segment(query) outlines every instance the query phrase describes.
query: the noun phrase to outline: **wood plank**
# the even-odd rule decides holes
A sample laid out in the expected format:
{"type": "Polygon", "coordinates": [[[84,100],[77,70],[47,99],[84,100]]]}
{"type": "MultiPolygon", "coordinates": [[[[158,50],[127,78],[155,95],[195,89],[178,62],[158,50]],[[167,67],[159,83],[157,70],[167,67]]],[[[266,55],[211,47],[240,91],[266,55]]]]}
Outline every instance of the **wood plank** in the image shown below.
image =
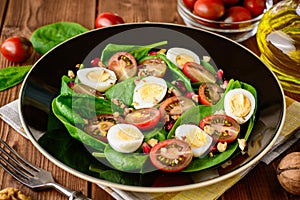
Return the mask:
{"type": "Polygon", "coordinates": [[[8,0],[2,0],[0,3],[0,30],[1,32],[3,21],[5,16],[6,6],[8,2],[8,0]]]}

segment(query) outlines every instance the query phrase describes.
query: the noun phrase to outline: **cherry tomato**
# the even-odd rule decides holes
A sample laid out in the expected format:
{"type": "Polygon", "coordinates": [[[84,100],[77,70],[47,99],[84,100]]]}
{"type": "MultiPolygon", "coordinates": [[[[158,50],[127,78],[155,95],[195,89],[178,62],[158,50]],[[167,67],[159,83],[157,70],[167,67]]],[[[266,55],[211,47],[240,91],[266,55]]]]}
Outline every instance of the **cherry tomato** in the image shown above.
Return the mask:
{"type": "Polygon", "coordinates": [[[109,129],[113,126],[118,123],[123,123],[124,121],[125,120],[120,117],[116,117],[111,114],[100,114],[88,120],[88,122],[84,127],[84,131],[85,131],[90,135],[96,138],[97,139],[107,143],[108,141],[106,136],[109,129]]]}
{"type": "MultiPolygon", "coordinates": [[[[245,8],[241,6],[233,6],[226,10],[224,22],[225,22],[224,26],[226,27],[226,23],[237,22],[248,20],[252,19],[251,13],[245,8]]],[[[237,24],[235,25],[230,25],[231,28],[239,28],[239,25],[237,24]]]]}
{"type": "Polygon", "coordinates": [[[2,43],[1,48],[1,52],[4,57],[9,60],[15,62],[23,62],[28,59],[31,55],[33,51],[33,47],[31,43],[27,38],[14,36],[7,39],[2,43]]]}
{"type": "Polygon", "coordinates": [[[139,64],[138,71],[138,76],[153,76],[161,78],[165,75],[167,68],[166,62],[159,58],[151,58],[149,59],[144,60],[139,64]]]}
{"type": "Polygon", "coordinates": [[[108,62],[108,69],[114,71],[118,79],[118,81],[122,81],[127,79],[136,75],[137,71],[137,63],[133,55],[127,52],[118,52],[111,57],[108,62]]]}
{"type": "Polygon", "coordinates": [[[263,13],[263,12],[266,7],[266,0],[244,0],[244,7],[249,10],[252,15],[252,17],[256,17],[263,13]]]}
{"type": "Polygon", "coordinates": [[[172,120],[175,120],[190,108],[196,105],[195,104],[191,99],[183,96],[173,96],[169,98],[168,98],[162,102],[159,109],[160,111],[161,117],[164,123],[172,120]]]}
{"type": "Polygon", "coordinates": [[[194,5],[197,0],[183,0],[184,5],[191,10],[193,10],[194,6],[194,5]]]}
{"type": "Polygon", "coordinates": [[[193,62],[186,62],[184,65],[182,70],[185,75],[193,82],[216,82],[216,79],[214,75],[203,66],[197,63],[193,62]]]}
{"type": "Polygon", "coordinates": [[[240,125],[232,118],[226,115],[220,114],[214,114],[204,117],[200,122],[200,128],[202,129],[213,137],[215,141],[224,143],[225,142],[229,143],[232,142],[237,139],[237,137],[240,131],[240,125]]]}
{"type": "Polygon", "coordinates": [[[220,18],[220,17],[224,15],[225,9],[224,5],[222,1],[223,0],[197,0],[194,5],[194,13],[199,16],[204,18],[212,20],[216,20],[220,18]]]}
{"type": "Polygon", "coordinates": [[[219,101],[221,97],[224,92],[224,90],[216,84],[212,83],[202,83],[199,87],[198,93],[199,99],[199,101],[204,105],[214,105],[219,101]]]}
{"type": "Polygon", "coordinates": [[[118,14],[110,12],[103,12],[98,15],[95,22],[95,27],[98,28],[107,27],[112,25],[121,24],[125,23],[125,22],[122,17],[121,18],[118,14]]]}
{"type": "Polygon", "coordinates": [[[193,156],[193,153],[188,143],[185,142],[181,140],[175,139],[170,139],[160,142],[153,147],[150,152],[150,160],[154,166],[160,170],[167,172],[176,172],[180,171],[188,166],[192,160],[193,156]]]}
{"type": "Polygon", "coordinates": [[[153,128],[157,125],[160,120],[160,112],[158,109],[154,108],[146,108],[142,109],[138,109],[133,111],[125,116],[125,121],[130,124],[134,125],[140,129],[141,130],[148,130],[153,128]]]}

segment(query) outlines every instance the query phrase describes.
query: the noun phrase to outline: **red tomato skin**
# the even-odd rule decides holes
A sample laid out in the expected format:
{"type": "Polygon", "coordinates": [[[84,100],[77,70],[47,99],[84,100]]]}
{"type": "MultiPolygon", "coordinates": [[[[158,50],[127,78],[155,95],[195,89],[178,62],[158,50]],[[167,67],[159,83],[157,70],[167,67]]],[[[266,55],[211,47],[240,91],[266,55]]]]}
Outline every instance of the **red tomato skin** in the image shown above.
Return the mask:
{"type": "Polygon", "coordinates": [[[95,22],[95,27],[98,28],[106,27],[118,24],[124,24],[125,22],[123,18],[117,14],[116,13],[108,12],[103,12],[98,15],[95,22]]]}
{"type": "Polygon", "coordinates": [[[266,7],[266,0],[244,0],[244,4],[243,2],[245,8],[249,10],[253,18],[258,16],[261,15],[266,7]]]}
{"type": "MultiPolygon", "coordinates": [[[[146,112],[146,114],[151,112],[153,117],[154,118],[150,118],[145,121],[141,122],[135,122],[135,120],[133,119],[129,119],[129,117],[134,117],[134,110],[133,112],[128,114],[125,118],[125,120],[127,123],[135,125],[138,128],[143,131],[149,130],[153,128],[157,125],[160,120],[161,116],[160,115],[160,111],[158,109],[154,108],[147,108],[143,109],[140,109],[146,112]]],[[[139,112],[138,110],[135,112],[139,112]]]]}
{"type": "Polygon", "coordinates": [[[31,55],[33,51],[33,47],[31,43],[27,38],[14,36],[7,39],[2,43],[1,48],[1,52],[4,57],[9,60],[15,62],[23,62],[27,60],[31,55]]]}
{"type": "Polygon", "coordinates": [[[224,21],[229,23],[232,22],[238,22],[242,21],[249,20],[252,18],[250,11],[249,11],[245,8],[241,6],[233,6],[233,7],[228,8],[225,14],[225,19],[224,21]]]}
{"type": "Polygon", "coordinates": [[[184,5],[191,10],[193,10],[194,6],[194,5],[197,0],[183,0],[184,5]]]}
{"type": "Polygon", "coordinates": [[[222,0],[197,0],[194,5],[194,13],[197,15],[206,19],[212,20],[216,20],[223,16],[225,12],[225,8],[223,3],[222,0]]]}

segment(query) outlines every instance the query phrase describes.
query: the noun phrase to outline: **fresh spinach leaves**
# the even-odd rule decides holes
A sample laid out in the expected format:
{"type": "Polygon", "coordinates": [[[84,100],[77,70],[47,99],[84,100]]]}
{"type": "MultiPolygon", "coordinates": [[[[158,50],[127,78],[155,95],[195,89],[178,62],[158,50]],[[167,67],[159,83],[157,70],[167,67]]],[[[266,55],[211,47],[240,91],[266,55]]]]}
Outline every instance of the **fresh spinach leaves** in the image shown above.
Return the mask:
{"type": "Polygon", "coordinates": [[[23,81],[24,78],[28,72],[32,67],[32,65],[27,65],[29,66],[13,66],[4,68],[0,70],[0,91],[2,91],[14,86],[18,84],[23,81]]]}
{"type": "Polygon", "coordinates": [[[69,22],[57,22],[40,27],[33,32],[30,38],[30,40],[35,50],[36,51],[42,54],[44,54],[57,45],[66,40],[77,35],[88,31],[88,29],[77,23],[69,22]]]}

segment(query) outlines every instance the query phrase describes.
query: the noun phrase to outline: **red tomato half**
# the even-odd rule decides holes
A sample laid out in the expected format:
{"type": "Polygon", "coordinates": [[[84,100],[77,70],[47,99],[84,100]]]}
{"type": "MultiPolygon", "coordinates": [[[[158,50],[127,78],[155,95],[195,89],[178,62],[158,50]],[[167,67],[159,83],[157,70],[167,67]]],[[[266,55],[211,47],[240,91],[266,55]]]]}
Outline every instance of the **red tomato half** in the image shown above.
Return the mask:
{"type": "Polygon", "coordinates": [[[158,109],[154,108],[145,108],[143,109],[138,109],[126,115],[125,120],[128,123],[134,125],[140,129],[141,130],[148,130],[153,128],[157,125],[160,120],[160,112],[158,109]]]}
{"type": "Polygon", "coordinates": [[[199,100],[203,105],[213,105],[217,103],[220,100],[221,96],[224,92],[224,90],[216,84],[212,83],[204,83],[200,85],[199,88],[198,92],[199,100]]]}
{"type": "Polygon", "coordinates": [[[266,7],[266,0],[244,0],[244,7],[249,10],[252,15],[252,17],[256,17],[263,13],[263,12],[266,7]]]}
{"type": "Polygon", "coordinates": [[[203,66],[195,62],[186,62],[184,65],[182,70],[185,75],[193,82],[216,82],[216,79],[214,75],[203,66]]]}
{"type": "Polygon", "coordinates": [[[9,60],[15,62],[22,62],[28,59],[31,55],[33,51],[33,47],[31,43],[27,38],[14,36],[7,39],[2,43],[1,48],[1,52],[4,57],[9,60]]]}
{"type": "Polygon", "coordinates": [[[232,142],[237,139],[237,137],[240,131],[240,125],[232,118],[226,115],[220,114],[213,114],[215,115],[210,115],[203,118],[200,122],[200,128],[202,129],[213,137],[216,141],[224,143],[225,142],[229,143],[232,142]]]}
{"type": "Polygon", "coordinates": [[[220,18],[224,14],[225,10],[224,4],[223,4],[222,0],[197,0],[194,5],[194,13],[197,15],[206,19],[212,20],[216,20],[220,18]]]}
{"type": "Polygon", "coordinates": [[[192,160],[193,156],[193,153],[188,143],[185,142],[181,140],[175,139],[170,139],[160,142],[153,147],[150,152],[150,160],[154,166],[160,170],[167,172],[176,172],[180,171],[188,166],[192,160]]]}
{"type": "Polygon", "coordinates": [[[118,79],[118,81],[122,81],[127,79],[136,75],[137,71],[137,63],[133,55],[127,52],[118,52],[111,57],[108,62],[108,69],[114,71],[118,79]]]}
{"type": "Polygon", "coordinates": [[[98,15],[95,22],[95,27],[98,28],[107,27],[112,25],[121,24],[125,23],[122,17],[121,18],[118,14],[110,12],[103,12],[98,15]]]}

